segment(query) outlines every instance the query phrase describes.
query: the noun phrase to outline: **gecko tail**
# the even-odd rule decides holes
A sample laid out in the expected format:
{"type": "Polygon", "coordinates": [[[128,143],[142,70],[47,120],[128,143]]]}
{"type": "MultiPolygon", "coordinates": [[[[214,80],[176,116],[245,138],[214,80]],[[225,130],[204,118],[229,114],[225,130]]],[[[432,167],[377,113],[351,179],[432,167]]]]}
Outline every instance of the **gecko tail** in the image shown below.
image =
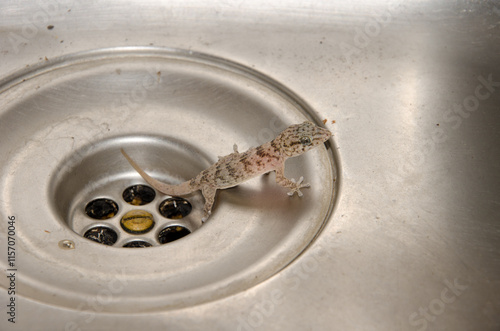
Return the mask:
{"type": "Polygon", "coordinates": [[[164,194],[177,196],[178,195],[183,195],[188,194],[194,191],[189,186],[189,182],[185,182],[179,185],[170,185],[159,181],[155,179],[148,175],[145,171],[140,168],[137,164],[122,148],[121,152],[130,164],[141,176],[145,181],[158,191],[164,194]]]}

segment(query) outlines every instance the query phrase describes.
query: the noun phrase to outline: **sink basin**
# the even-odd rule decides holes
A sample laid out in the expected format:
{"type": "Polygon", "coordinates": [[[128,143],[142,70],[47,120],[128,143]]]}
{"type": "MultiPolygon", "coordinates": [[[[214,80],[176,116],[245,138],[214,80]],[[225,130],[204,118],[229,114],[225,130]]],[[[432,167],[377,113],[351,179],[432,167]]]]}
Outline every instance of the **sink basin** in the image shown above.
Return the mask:
{"type": "Polygon", "coordinates": [[[500,112],[500,6],[494,2],[342,1],[327,2],[280,1],[130,2],[106,1],[86,3],[57,1],[41,4],[4,4],[0,16],[0,237],[3,249],[0,299],[3,303],[1,330],[134,330],[141,327],[178,330],[497,330],[500,326],[500,220],[500,112]],[[289,197],[271,173],[218,193],[211,219],[201,224],[203,200],[199,192],[176,199],[151,190],[120,153],[122,147],[154,177],[173,184],[188,180],[237,146],[240,152],[273,139],[285,126],[307,120],[329,129],[334,135],[325,145],[287,161],[286,175],[295,178],[302,176],[311,184],[302,197],[289,197]]]}

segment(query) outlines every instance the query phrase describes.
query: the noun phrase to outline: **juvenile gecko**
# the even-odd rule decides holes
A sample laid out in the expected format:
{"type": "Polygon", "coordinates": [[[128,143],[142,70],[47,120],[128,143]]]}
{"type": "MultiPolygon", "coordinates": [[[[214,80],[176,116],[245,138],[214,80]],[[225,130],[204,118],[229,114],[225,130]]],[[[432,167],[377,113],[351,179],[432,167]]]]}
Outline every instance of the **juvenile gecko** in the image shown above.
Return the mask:
{"type": "Polygon", "coordinates": [[[252,178],[272,171],[276,171],[276,183],[292,190],[287,194],[292,197],[296,192],[299,197],[303,196],[301,188],[311,187],[309,184],[303,184],[303,176],[298,181],[286,178],[284,172],[286,159],[300,155],[323,143],[331,137],[331,132],[306,121],[301,124],[291,125],[282,132],[273,140],[255,148],[251,148],[243,153],[239,153],[235,144],[233,148],[234,152],[221,158],[214,164],[189,181],[176,185],[163,183],[149,176],[135,163],[125,151],[121,149],[122,153],[135,170],[142,176],[144,180],[160,192],[172,196],[182,196],[200,190],[205,200],[203,222],[205,222],[211,214],[211,210],[214,203],[217,189],[224,189],[236,186],[252,178]]]}

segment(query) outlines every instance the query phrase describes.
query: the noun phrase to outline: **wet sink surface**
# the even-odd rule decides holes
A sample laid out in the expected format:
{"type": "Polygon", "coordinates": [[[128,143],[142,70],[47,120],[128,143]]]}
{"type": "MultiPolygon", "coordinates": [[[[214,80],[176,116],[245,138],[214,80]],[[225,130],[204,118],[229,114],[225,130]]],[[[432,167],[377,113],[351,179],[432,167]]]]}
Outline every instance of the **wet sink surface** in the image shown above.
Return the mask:
{"type": "MultiPolygon", "coordinates": [[[[0,14],[0,85],[18,79],[18,95],[0,93],[0,130],[2,137],[0,175],[3,183],[0,210],[1,247],[7,247],[7,216],[17,216],[19,273],[41,281],[48,279],[52,253],[57,252],[61,270],[65,262],[81,276],[89,295],[84,300],[51,284],[42,291],[52,299],[37,298],[36,284],[19,289],[16,298],[19,302],[16,326],[1,317],[1,329],[106,329],[112,326],[127,330],[145,325],[178,330],[205,329],[238,330],[328,329],[333,330],[497,330],[500,325],[499,201],[500,167],[499,132],[500,124],[500,7],[494,3],[402,2],[277,2],[147,2],[122,4],[111,1],[88,4],[73,2],[26,6],[7,4],[0,14]],[[296,225],[282,240],[260,235],[259,250],[272,247],[265,256],[252,249],[252,233],[290,228],[284,222],[265,223],[263,218],[288,204],[270,179],[263,178],[218,195],[218,212],[230,211],[227,206],[237,206],[249,214],[251,224],[228,229],[230,222],[208,223],[226,245],[214,253],[234,259],[245,246],[253,263],[231,264],[230,268],[242,271],[212,296],[205,293],[204,300],[180,295],[177,306],[160,305],[170,294],[189,290],[190,275],[174,290],[168,280],[175,276],[142,260],[142,273],[127,264],[127,258],[115,277],[105,264],[126,249],[88,244],[88,264],[95,262],[95,275],[88,278],[76,259],[82,237],[57,218],[65,212],[53,212],[55,219],[36,220],[20,207],[21,190],[13,190],[13,185],[26,185],[26,196],[36,196],[35,185],[43,172],[26,159],[63,127],[52,127],[40,119],[72,125],[76,133],[87,131],[86,141],[54,140],[56,148],[36,161],[43,165],[70,159],[73,152],[85,156],[84,147],[96,136],[105,146],[129,139],[136,144],[135,151],[158,172],[162,163],[141,149],[140,139],[168,140],[167,146],[178,146],[171,142],[176,126],[167,123],[165,136],[153,119],[150,123],[155,131],[135,130],[132,122],[141,108],[129,101],[140,97],[133,88],[134,80],[144,76],[129,74],[141,66],[129,57],[121,57],[122,65],[110,71],[115,85],[109,93],[121,93],[114,109],[117,124],[90,121],[97,106],[101,108],[106,96],[107,83],[85,62],[64,81],[44,78],[43,70],[70,55],[105,49],[162,50],[166,47],[224,59],[267,77],[298,99],[280,101],[256,80],[245,76],[229,94],[227,80],[216,78],[218,88],[204,90],[219,96],[215,103],[231,102],[237,113],[248,106],[266,110],[239,128],[230,116],[220,125],[221,134],[193,132],[188,120],[182,121],[182,133],[175,136],[198,154],[199,168],[232,149],[233,143],[256,145],[268,132],[252,134],[252,123],[266,125],[275,116],[288,123],[310,116],[334,132],[330,147],[292,163],[293,177],[304,170],[314,186],[304,193],[311,199],[325,195],[336,209],[316,211],[329,219],[296,225]],[[78,114],[68,109],[67,118],[55,118],[46,105],[63,105],[70,99],[83,103],[78,114]],[[11,112],[19,104],[34,102],[48,115],[27,116],[22,126],[23,107],[11,112]],[[55,224],[29,242],[22,242],[23,236],[45,223],[55,224]],[[59,249],[58,242],[69,238],[78,244],[74,249],[59,249]],[[333,169],[339,170],[335,199],[331,200],[333,169]],[[74,75],[85,76],[87,84],[72,84],[74,75]],[[258,97],[237,98],[250,87],[258,97]],[[16,166],[33,171],[23,177],[15,173],[16,166]],[[22,265],[35,258],[47,265],[22,265]],[[34,97],[46,90],[46,100],[34,97]],[[116,310],[112,302],[124,297],[116,310]],[[305,233],[302,243],[292,239],[305,233]],[[141,280],[149,283],[141,294],[141,280]],[[225,230],[235,241],[225,240],[225,230]],[[154,292],[163,283],[165,291],[154,292]]],[[[206,242],[204,226],[170,247],[182,247],[190,237],[206,242]]],[[[304,214],[315,200],[306,200],[306,206],[287,210],[292,216],[304,214]]],[[[153,262],[169,249],[145,248],[153,262]]],[[[210,114],[191,112],[192,116],[213,126],[210,114]]],[[[223,273],[211,272],[200,278],[208,282],[223,273]]],[[[197,110],[207,100],[189,99],[197,110]]],[[[126,172],[126,163],[108,162],[126,172]]],[[[11,297],[3,289],[0,293],[3,303],[11,297]]],[[[193,162],[185,172],[196,171],[198,164],[193,162]]],[[[164,106],[157,100],[150,114],[164,106]]],[[[147,125],[147,111],[138,123],[147,125]]],[[[144,72],[155,80],[157,71],[144,72]]],[[[135,249],[130,259],[140,259],[135,249]]],[[[69,202],[59,210],[71,210],[69,202]]],[[[0,286],[8,285],[4,276],[0,286]]]]}

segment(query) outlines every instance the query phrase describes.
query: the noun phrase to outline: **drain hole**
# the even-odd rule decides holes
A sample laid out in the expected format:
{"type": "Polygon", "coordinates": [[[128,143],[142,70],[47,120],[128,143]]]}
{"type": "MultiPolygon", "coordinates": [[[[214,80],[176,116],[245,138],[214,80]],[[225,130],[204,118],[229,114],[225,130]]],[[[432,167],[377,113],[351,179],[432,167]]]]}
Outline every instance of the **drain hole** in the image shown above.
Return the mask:
{"type": "Polygon", "coordinates": [[[170,198],[165,200],[161,203],[159,207],[159,211],[161,215],[167,218],[174,219],[180,219],[187,216],[191,212],[192,208],[191,204],[187,200],[180,198],[170,198]]]}
{"type": "Polygon", "coordinates": [[[118,210],[118,205],[114,201],[109,199],[102,198],[100,199],[96,199],[88,203],[85,209],[86,214],[90,217],[94,219],[101,220],[105,220],[113,217],[117,214],[118,210]]]}
{"type": "Polygon", "coordinates": [[[151,202],[155,199],[156,194],[154,190],[148,186],[142,185],[134,185],[129,187],[124,191],[122,195],[124,200],[128,203],[132,205],[138,206],[147,204],[151,202]]]}
{"type": "Polygon", "coordinates": [[[120,222],[121,227],[127,232],[131,234],[142,234],[146,233],[152,229],[155,223],[152,214],[148,212],[140,210],[133,210],[126,213],[122,218],[120,222]]]}
{"type": "Polygon", "coordinates": [[[161,244],[165,244],[179,239],[191,233],[187,228],[180,226],[169,226],[160,231],[158,235],[158,240],[161,244]]]}
{"type": "Polygon", "coordinates": [[[115,242],[116,243],[118,237],[117,233],[113,230],[107,227],[101,226],[97,227],[92,228],[85,232],[84,237],[93,241],[97,242],[101,244],[112,246],[115,242]]]}
{"type": "Polygon", "coordinates": [[[122,247],[131,248],[139,248],[150,247],[153,245],[148,242],[139,240],[134,240],[136,241],[132,241],[127,243],[122,247]]]}

